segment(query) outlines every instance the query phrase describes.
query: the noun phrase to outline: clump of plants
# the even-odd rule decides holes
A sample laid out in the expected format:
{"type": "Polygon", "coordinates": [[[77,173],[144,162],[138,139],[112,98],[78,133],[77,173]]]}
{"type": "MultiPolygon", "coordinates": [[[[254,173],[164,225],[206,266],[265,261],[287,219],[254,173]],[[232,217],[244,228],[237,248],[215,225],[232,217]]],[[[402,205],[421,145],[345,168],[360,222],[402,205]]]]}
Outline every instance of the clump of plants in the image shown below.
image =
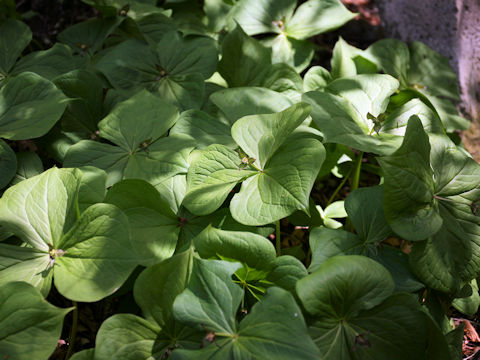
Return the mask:
{"type": "Polygon", "coordinates": [[[456,112],[456,77],[446,59],[421,43],[406,44],[394,39],[380,40],[363,51],[340,39],[334,47],[330,70],[311,64],[316,48],[309,38],[342,26],[355,16],[337,0],[308,0],[298,5],[296,0],[243,0],[165,1],[160,8],[155,0],[83,0],[97,10],[98,17],[78,23],[60,33],[52,49],[29,51],[32,33],[11,8],[0,14],[0,233],[0,357],[4,359],[49,359],[62,335],[70,343],[65,357],[75,360],[160,359],[460,359],[463,327],[453,327],[452,312],[474,315],[480,303],[476,279],[480,273],[480,167],[464,149],[456,132],[469,126],[456,112]],[[93,348],[76,343],[80,303],[104,302],[125,293],[135,301],[101,323],[93,348]],[[61,298],[72,307],[53,306],[46,298],[61,298]],[[26,144],[36,151],[23,152],[26,144]]]}

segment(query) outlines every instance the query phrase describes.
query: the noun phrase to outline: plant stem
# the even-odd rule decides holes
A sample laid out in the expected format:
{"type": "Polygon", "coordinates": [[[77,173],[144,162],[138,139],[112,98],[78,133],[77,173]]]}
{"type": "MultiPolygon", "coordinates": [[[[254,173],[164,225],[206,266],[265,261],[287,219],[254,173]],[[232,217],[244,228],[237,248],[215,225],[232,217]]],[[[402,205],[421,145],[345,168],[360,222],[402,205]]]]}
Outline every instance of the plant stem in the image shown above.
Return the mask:
{"type": "Polygon", "coordinates": [[[328,200],[327,205],[326,203],[325,208],[329,206],[333,201],[338,193],[344,185],[348,179],[352,171],[352,168],[350,168],[350,169],[346,175],[344,177],[342,181],[328,200]]]}
{"type": "MultiPolygon", "coordinates": [[[[351,182],[350,191],[350,193],[358,189],[360,176],[363,157],[364,152],[359,152],[355,160],[355,162],[353,166],[353,174],[351,182]]],[[[353,231],[353,225],[348,217],[345,224],[345,228],[351,230],[349,231],[353,231]]]]}
{"type": "Polygon", "coordinates": [[[72,302],[73,307],[74,305],[72,327],[70,333],[69,341],[69,345],[65,359],[66,360],[68,360],[71,356],[73,352],[73,347],[74,349],[76,335],[78,323],[78,306],[77,302],[73,301],[72,302]]]}
{"type": "Polygon", "coordinates": [[[276,223],[276,234],[275,238],[276,244],[276,248],[277,256],[281,256],[281,235],[280,220],[277,220],[276,223]]]}
{"type": "Polygon", "coordinates": [[[360,176],[362,163],[363,157],[364,152],[360,152],[357,156],[355,160],[354,167],[354,171],[352,179],[351,188],[351,192],[352,192],[357,189],[358,189],[360,176]]]}

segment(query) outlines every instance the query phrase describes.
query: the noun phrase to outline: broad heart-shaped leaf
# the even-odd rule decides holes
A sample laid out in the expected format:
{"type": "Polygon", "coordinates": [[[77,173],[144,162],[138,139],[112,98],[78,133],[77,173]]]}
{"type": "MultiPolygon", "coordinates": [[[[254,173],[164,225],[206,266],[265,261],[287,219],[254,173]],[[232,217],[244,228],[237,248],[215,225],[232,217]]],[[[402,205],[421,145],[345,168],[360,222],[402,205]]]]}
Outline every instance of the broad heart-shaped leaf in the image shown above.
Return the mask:
{"type": "Polygon", "coordinates": [[[357,15],[348,11],[342,3],[338,0],[322,0],[324,1],[309,0],[298,7],[294,15],[290,21],[286,21],[285,26],[285,31],[288,36],[302,40],[315,35],[332,30],[341,26],[357,15]]]}
{"type": "Polygon", "coordinates": [[[264,225],[280,219],[292,214],[296,210],[309,211],[309,196],[318,172],[325,157],[325,150],[318,140],[306,137],[302,138],[292,136],[291,141],[284,144],[278,150],[267,162],[264,169],[255,176],[249,178],[243,182],[240,192],[234,195],[230,204],[232,215],[239,222],[248,225],[264,225]]]}
{"type": "Polygon", "coordinates": [[[307,118],[311,111],[311,107],[303,102],[290,107],[283,111],[275,114],[264,114],[245,116],[234,123],[232,127],[232,136],[236,143],[246,152],[248,156],[253,157],[258,167],[263,169],[267,162],[278,149],[285,141],[288,136],[307,118]]]}
{"type": "Polygon", "coordinates": [[[95,135],[98,122],[102,119],[103,103],[103,86],[99,77],[92,72],[85,70],[75,70],[54,79],[54,82],[58,88],[62,90],[64,94],[73,99],[69,103],[61,121],[63,130],[67,132],[81,132],[86,138],[95,135]]]}
{"type": "Polygon", "coordinates": [[[35,73],[49,80],[53,80],[56,77],[73,70],[76,68],[76,60],[72,55],[71,49],[67,46],[58,43],[48,50],[32,52],[19,60],[15,65],[11,71],[11,75],[15,76],[27,71],[35,73]]]}
{"type": "Polygon", "coordinates": [[[254,171],[240,168],[241,159],[235,151],[222,145],[211,145],[203,150],[200,155],[193,160],[188,171],[187,180],[188,191],[183,201],[183,205],[193,213],[199,215],[206,215],[218,209],[225,200],[229,193],[237,183],[257,173],[254,171]]]}
{"type": "Polygon", "coordinates": [[[222,58],[218,64],[218,71],[227,82],[230,87],[249,86],[271,63],[271,51],[259,43],[257,40],[250,37],[244,32],[240,26],[238,26],[226,36],[222,44],[222,58]]]}
{"type": "Polygon", "coordinates": [[[191,278],[193,263],[193,250],[189,249],[159,263],[149,267],[140,274],[135,282],[134,293],[135,300],[142,310],[142,312],[146,319],[156,324],[172,339],[178,338],[184,327],[174,319],[172,311],[174,300],[186,287],[191,278]]]}
{"type": "Polygon", "coordinates": [[[144,359],[160,359],[165,356],[169,343],[167,339],[157,338],[160,331],[158,326],[132,314],[116,314],[103,322],[97,334],[94,360],[123,359],[127,360],[144,359]]]}
{"type": "Polygon", "coordinates": [[[230,125],[200,110],[187,110],[181,114],[178,120],[174,126],[170,131],[169,135],[180,134],[185,134],[190,136],[196,140],[196,149],[202,149],[213,144],[221,144],[233,148],[236,146],[234,141],[231,136],[230,125]]]}
{"type": "Polygon", "coordinates": [[[50,263],[51,259],[48,253],[34,248],[22,247],[6,244],[0,244],[0,284],[5,284],[11,281],[24,281],[34,286],[46,297],[50,290],[52,282],[53,271],[50,267],[50,263]]]}
{"type": "MultiPolygon", "coordinates": [[[[250,313],[241,321],[237,332],[228,334],[216,334],[217,340],[204,349],[198,350],[174,350],[171,356],[172,360],[185,359],[278,359],[284,360],[291,359],[319,359],[319,351],[308,334],[302,313],[291,294],[282,289],[274,287],[267,290],[265,297],[258,303],[253,306],[250,313]],[[221,338],[222,335],[227,338],[221,338]]],[[[223,296],[218,293],[219,297],[223,296]]]]}
{"type": "Polygon", "coordinates": [[[138,263],[136,257],[131,255],[134,251],[131,241],[128,219],[122,211],[113,205],[107,204],[94,204],[86,210],[75,225],[59,242],[57,248],[63,250],[64,254],[55,258],[54,269],[54,282],[56,287],[62,295],[76,301],[97,301],[116,291],[128,277],[138,263]]]}
{"type": "Polygon", "coordinates": [[[60,90],[57,89],[54,84],[39,75],[29,72],[25,72],[8,80],[6,84],[0,90],[0,137],[13,140],[18,140],[39,137],[48,132],[59,119],[63,113],[67,104],[67,99],[60,90]]]}
{"type": "Polygon", "coordinates": [[[72,310],[72,308],[61,309],[54,306],[45,301],[41,293],[32,286],[24,282],[11,282],[0,286],[0,302],[2,305],[0,309],[0,356],[4,359],[12,359],[25,360],[34,358],[37,359],[47,359],[56,348],[57,342],[61,335],[63,319],[66,314],[72,310]]]}
{"type": "Polygon", "coordinates": [[[241,0],[233,9],[230,15],[234,21],[240,25],[248,35],[253,35],[269,33],[277,33],[275,38],[267,38],[267,42],[272,49],[272,62],[284,62],[296,68],[299,72],[307,67],[313,55],[313,46],[304,39],[335,28],[340,26],[352,18],[353,14],[348,11],[338,0],[318,1],[313,0],[301,5],[293,16],[296,1],[290,0],[284,0],[280,1],[268,0],[257,1],[253,0],[241,0]]]}
{"type": "Polygon", "coordinates": [[[0,80],[8,75],[9,72],[24,49],[30,42],[32,38],[32,33],[27,25],[20,21],[12,19],[8,19],[0,23],[0,32],[2,36],[0,40],[0,80]]]}
{"type": "Polygon", "coordinates": [[[64,233],[70,230],[76,220],[77,214],[77,205],[78,179],[81,175],[79,170],[71,169],[61,169],[53,168],[41,174],[21,182],[7,189],[0,200],[0,225],[15,234],[34,248],[48,253],[49,246],[56,247],[64,233]]]}
{"type": "Polygon", "coordinates": [[[94,354],[95,348],[91,348],[89,349],[85,349],[75,353],[72,355],[71,360],[94,360],[94,354]]]}
{"type": "Polygon", "coordinates": [[[402,41],[395,39],[382,39],[371,45],[365,52],[367,56],[376,62],[380,69],[381,69],[386,73],[391,75],[398,79],[403,86],[408,86],[408,78],[407,73],[410,66],[410,53],[407,45],[402,41]]]}
{"type": "Polygon", "coordinates": [[[384,197],[384,206],[385,216],[392,229],[401,236],[409,240],[423,240],[437,232],[442,225],[442,218],[439,214],[438,203],[434,196],[434,174],[430,165],[430,146],[428,138],[418,117],[412,117],[409,121],[402,146],[392,155],[378,159],[385,176],[384,197]]]}
{"type": "Polygon", "coordinates": [[[447,58],[439,54],[426,45],[420,42],[413,42],[410,49],[411,57],[411,62],[408,71],[408,81],[411,86],[415,85],[421,88],[423,87],[425,92],[434,96],[447,97],[454,100],[459,99],[457,85],[457,79],[455,74],[451,67],[447,58]]]}
{"type": "Polygon", "coordinates": [[[349,195],[345,201],[345,209],[359,237],[367,243],[380,243],[393,233],[385,219],[383,209],[383,187],[379,186],[374,187],[362,188],[356,190],[349,195]]]}
{"type": "Polygon", "coordinates": [[[91,19],[73,25],[59,33],[57,37],[58,41],[66,44],[81,54],[87,54],[92,55],[102,48],[101,47],[106,38],[123,22],[124,18],[120,17],[113,18],[91,19]]]}
{"type": "Polygon", "coordinates": [[[324,262],[311,274],[297,281],[297,292],[305,308],[310,314],[322,317],[339,319],[357,315],[360,311],[370,309],[379,304],[393,293],[394,285],[392,278],[386,269],[376,262],[366,257],[357,255],[333,257],[324,262]]]}
{"type": "Polygon", "coordinates": [[[32,177],[40,174],[44,171],[43,164],[40,158],[36,153],[30,152],[19,152],[15,154],[16,156],[16,160],[17,166],[16,173],[11,181],[10,185],[14,185],[22,181],[32,177]]]}
{"type": "Polygon", "coordinates": [[[302,98],[312,105],[312,118],[324,135],[326,142],[338,143],[354,147],[359,150],[382,154],[391,153],[400,145],[401,137],[385,133],[375,131],[377,127],[371,117],[377,117],[385,112],[390,97],[398,87],[398,81],[389,75],[369,74],[364,74],[351,77],[340,78],[332,82],[325,88],[325,92],[314,91],[304,94],[302,98]]]}
{"type": "Polygon", "coordinates": [[[314,271],[326,261],[334,256],[343,255],[361,255],[366,256],[378,262],[388,269],[395,283],[395,287],[396,291],[406,291],[413,292],[425,287],[413,274],[411,267],[409,265],[409,256],[397,249],[387,245],[380,245],[370,242],[366,239],[349,232],[338,229],[331,229],[323,227],[313,228],[310,234],[310,246],[312,250],[312,260],[308,271],[314,271]]]}
{"type": "Polygon", "coordinates": [[[159,262],[171,256],[174,252],[180,230],[178,217],[170,210],[169,205],[163,200],[158,192],[152,185],[145,181],[137,179],[124,180],[116,184],[108,191],[105,202],[118,206],[127,215],[130,225],[133,242],[133,246],[139,262],[141,265],[148,266],[159,262]]]}
{"type": "Polygon", "coordinates": [[[230,206],[233,218],[244,225],[265,225],[289,215],[296,210],[308,211],[308,196],[326,154],[320,142],[307,134],[291,134],[308,115],[308,107],[301,102],[279,113],[271,114],[246,116],[237,121],[232,128],[232,136],[241,147],[247,152],[246,156],[220,145],[213,145],[207,148],[192,162],[188,175],[188,192],[184,199],[184,206],[196,215],[205,215],[211,213],[220,206],[237,183],[244,181],[240,192],[233,197],[230,206]],[[278,199],[283,199],[279,204],[278,199]]]}
{"type": "Polygon", "coordinates": [[[430,135],[430,143],[431,147],[430,160],[433,171],[435,200],[438,207],[437,211],[443,222],[439,230],[425,241],[413,246],[410,260],[412,266],[419,278],[431,287],[438,290],[455,294],[468,282],[477,277],[480,270],[480,263],[477,256],[480,252],[480,222],[478,216],[478,200],[480,196],[480,166],[472,159],[454,145],[448,137],[435,135],[430,135]]]}
{"type": "Polygon", "coordinates": [[[239,286],[232,281],[231,276],[240,266],[241,264],[215,260],[194,259],[194,267],[187,288],[180,294],[176,298],[173,304],[173,312],[175,319],[199,330],[207,329],[214,332],[224,334],[234,334],[236,330],[235,314],[240,304],[243,292],[239,286]]]}
{"type": "MultiPolygon", "coordinates": [[[[387,359],[403,360],[407,358],[415,359],[424,357],[426,353],[430,335],[430,330],[427,324],[429,319],[421,309],[415,296],[404,293],[398,293],[389,297],[379,305],[369,310],[363,311],[357,315],[344,319],[317,318],[317,320],[309,329],[310,334],[320,350],[323,359],[329,360],[340,359],[358,360],[367,359],[381,360],[387,359]],[[405,342],[406,337],[411,340],[405,342]]],[[[440,332],[440,337],[435,339],[434,347],[441,347],[446,350],[445,339],[440,332]]],[[[438,354],[433,358],[445,360],[450,358],[448,352],[438,354]]]]}
{"type": "Polygon", "coordinates": [[[166,33],[154,49],[147,44],[134,40],[124,41],[107,52],[97,64],[97,68],[105,75],[114,88],[127,90],[144,88],[153,92],[158,92],[160,96],[186,110],[192,108],[199,108],[203,100],[203,81],[215,71],[218,55],[213,38],[183,38],[176,32],[166,33]]]}
{"type": "Polygon", "coordinates": [[[270,271],[275,266],[276,254],[272,243],[266,238],[257,234],[248,232],[232,231],[228,231],[217,229],[211,226],[209,226],[198,235],[194,239],[195,250],[204,258],[211,258],[219,256],[230,259],[236,260],[258,270],[270,271]]]}
{"type": "Polygon", "coordinates": [[[391,295],[393,291],[393,282],[386,269],[376,262],[365,257],[353,255],[334,257],[328,260],[308,276],[297,281],[297,292],[306,310],[316,318],[310,329],[310,333],[319,348],[323,359],[383,359],[387,358],[404,359],[405,354],[412,358],[417,358],[419,354],[424,354],[427,340],[425,318],[422,317],[419,304],[415,297],[405,294],[391,295]],[[406,336],[412,340],[406,344],[403,340],[406,336]]]}
{"type": "Polygon", "coordinates": [[[178,116],[178,111],[174,106],[145,90],[143,90],[131,98],[120,103],[99,123],[100,136],[114,143],[124,149],[133,152],[144,142],[148,145],[162,137],[175,122],[178,116]]]}
{"type": "Polygon", "coordinates": [[[187,167],[187,157],[193,147],[193,139],[185,135],[170,136],[161,138],[174,123],[178,115],[177,110],[170,104],[143,90],[133,97],[117,105],[110,114],[99,123],[100,136],[111,141],[118,146],[87,140],[81,141],[70,147],[65,157],[64,166],[77,166],[92,165],[104,170],[108,173],[107,186],[110,186],[124,178],[142,178],[156,185],[171,176],[181,173],[186,173],[187,167]]]}
{"type": "Polygon", "coordinates": [[[295,103],[285,95],[269,89],[258,87],[238,87],[221,90],[216,92],[211,95],[210,99],[223,113],[231,124],[232,124],[243,116],[252,115],[273,113],[283,111],[295,103]]]}
{"type": "Polygon", "coordinates": [[[0,168],[3,170],[0,174],[0,189],[5,187],[10,181],[14,176],[16,171],[17,165],[17,160],[15,154],[8,144],[4,141],[0,139],[0,168]]]}

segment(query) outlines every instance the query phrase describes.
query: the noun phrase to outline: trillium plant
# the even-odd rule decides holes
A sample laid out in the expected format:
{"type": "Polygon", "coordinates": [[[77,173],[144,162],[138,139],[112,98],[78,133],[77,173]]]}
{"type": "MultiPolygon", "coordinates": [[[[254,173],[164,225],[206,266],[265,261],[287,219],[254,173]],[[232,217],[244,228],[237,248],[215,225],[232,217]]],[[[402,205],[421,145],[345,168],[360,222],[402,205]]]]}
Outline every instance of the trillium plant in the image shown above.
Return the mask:
{"type": "Polygon", "coordinates": [[[67,341],[64,357],[74,360],[209,359],[436,359],[460,359],[464,325],[454,327],[453,315],[473,316],[480,305],[477,280],[480,275],[480,167],[463,147],[457,133],[470,125],[456,112],[457,80],[446,59],[422,43],[407,44],[393,39],[380,40],[366,49],[355,48],[340,37],[334,48],[329,70],[313,63],[316,47],[311,38],[339,27],[356,17],[337,0],[247,0],[163,1],[160,8],[155,0],[82,0],[94,8],[97,17],[76,24],[58,34],[54,47],[36,50],[31,31],[14,10],[0,13],[0,358],[16,360],[49,359],[61,338],[67,341]],[[83,309],[129,298],[101,319],[91,335],[95,342],[78,342],[83,309]]]}

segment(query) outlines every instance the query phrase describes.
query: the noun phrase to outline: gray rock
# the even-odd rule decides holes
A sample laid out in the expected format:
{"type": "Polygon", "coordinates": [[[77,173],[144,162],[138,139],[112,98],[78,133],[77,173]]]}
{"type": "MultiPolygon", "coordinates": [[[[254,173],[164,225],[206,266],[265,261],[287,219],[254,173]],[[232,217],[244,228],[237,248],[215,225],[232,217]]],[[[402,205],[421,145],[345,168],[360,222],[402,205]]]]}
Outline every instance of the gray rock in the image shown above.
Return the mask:
{"type": "Polygon", "coordinates": [[[478,123],[480,123],[480,0],[376,0],[387,36],[399,38],[407,42],[416,41],[422,41],[449,59],[452,66],[457,73],[462,101],[461,107],[463,111],[478,123]]]}

